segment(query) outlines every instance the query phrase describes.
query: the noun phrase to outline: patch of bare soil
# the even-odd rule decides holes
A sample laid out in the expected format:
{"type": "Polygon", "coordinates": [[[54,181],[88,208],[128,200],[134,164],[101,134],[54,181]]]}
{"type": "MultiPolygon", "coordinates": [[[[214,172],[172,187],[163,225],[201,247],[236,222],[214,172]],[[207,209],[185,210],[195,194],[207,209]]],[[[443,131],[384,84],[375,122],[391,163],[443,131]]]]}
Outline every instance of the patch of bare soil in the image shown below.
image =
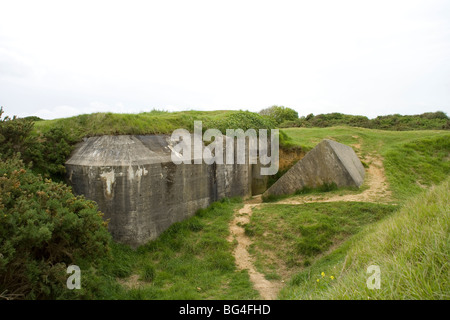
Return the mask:
{"type": "Polygon", "coordinates": [[[139,275],[135,274],[134,274],[129,277],[125,279],[117,279],[118,283],[127,289],[135,289],[143,285],[143,282],[139,280],[139,275]]]}
{"type": "Polygon", "coordinates": [[[253,260],[248,251],[248,248],[251,244],[251,240],[245,234],[244,228],[242,226],[249,223],[253,207],[259,205],[254,203],[252,204],[246,203],[243,208],[236,213],[230,224],[230,235],[228,239],[231,243],[235,238],[237,244],[233,252],[238,269],[243,270],[248,270],[249,275],[254,287],[259,293],[262,299],[267,300],[271,300],[276,299],[278,292],[281,288],[281,282],[275,281],[270,281],[265,279],[264,275],[256,270],[253,264],[253,260]]]}

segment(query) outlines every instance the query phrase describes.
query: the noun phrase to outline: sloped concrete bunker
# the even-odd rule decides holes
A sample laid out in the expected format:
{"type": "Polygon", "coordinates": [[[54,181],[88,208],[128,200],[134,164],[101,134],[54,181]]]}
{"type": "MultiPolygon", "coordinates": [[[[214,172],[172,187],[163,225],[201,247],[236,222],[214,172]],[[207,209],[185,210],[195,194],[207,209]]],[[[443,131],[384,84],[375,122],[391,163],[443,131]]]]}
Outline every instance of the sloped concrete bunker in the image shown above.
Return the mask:
{"type": "Polygon", "coordinates": [[[318,144],[314,149],[309,152],[290,169],[267,190],[262,196],[291,194],[305,187],[317,187],[326,184],[335,183],[338,187],[349,186],[353,186],[357,187],[361,186],[364,180],[365,172],[363,165],[354,151],[351,147],[326,138],[318,144]]]}

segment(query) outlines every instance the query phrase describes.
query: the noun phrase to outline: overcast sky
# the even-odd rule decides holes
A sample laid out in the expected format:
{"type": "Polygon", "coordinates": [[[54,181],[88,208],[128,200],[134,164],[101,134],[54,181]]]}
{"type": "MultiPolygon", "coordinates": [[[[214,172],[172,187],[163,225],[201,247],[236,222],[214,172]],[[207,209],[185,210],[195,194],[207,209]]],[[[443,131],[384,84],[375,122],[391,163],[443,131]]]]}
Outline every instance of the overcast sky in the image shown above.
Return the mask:
{"type": "Polygon", "coordinates": [[[425,0],[323,1],[229,1],[93,1],[0,1],[0,103],[8,115],[28,116],[35,115],[47,119],[103,111],[135,113],[154,109],[179,110],[202,110],[239,109],[257,111],[275,104],[293,108],[301,115],[335,112],[364,115],[371,117],[392,113],[413,114],[441,110],[450,115],[450,1],[425,0]]]}

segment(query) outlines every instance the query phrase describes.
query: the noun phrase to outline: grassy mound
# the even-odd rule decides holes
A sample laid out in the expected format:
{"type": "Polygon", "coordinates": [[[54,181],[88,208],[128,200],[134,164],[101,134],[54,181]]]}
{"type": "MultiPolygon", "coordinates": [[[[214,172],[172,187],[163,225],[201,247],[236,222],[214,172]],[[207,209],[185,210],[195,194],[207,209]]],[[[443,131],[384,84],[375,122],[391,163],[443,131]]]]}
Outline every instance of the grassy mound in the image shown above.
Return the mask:
{"type": "Polygon", "coordinates": [[[216,128],[223,131],[228,128],[233,129],[239,128],[245,130],[249,128],[258,129],[264,128],[269,129],[274,128],[274,123],[269,119],[253,112],[245,111],[193,111],[171,112],[152,110],[154,111],[134,114],[101,113],[85,114],[68,118],[40,121],[35,122],[35,131],[37,134],[46,132],[56,127],[61,128],[77,140],[87,136],[110,135],[120,135],[133,134],[137,135],[150,134],[170,134],[177,129],[186,129],[193,132],[194,126],[194,121],[202,121],[204,130],[211,128],[216,128]]]}

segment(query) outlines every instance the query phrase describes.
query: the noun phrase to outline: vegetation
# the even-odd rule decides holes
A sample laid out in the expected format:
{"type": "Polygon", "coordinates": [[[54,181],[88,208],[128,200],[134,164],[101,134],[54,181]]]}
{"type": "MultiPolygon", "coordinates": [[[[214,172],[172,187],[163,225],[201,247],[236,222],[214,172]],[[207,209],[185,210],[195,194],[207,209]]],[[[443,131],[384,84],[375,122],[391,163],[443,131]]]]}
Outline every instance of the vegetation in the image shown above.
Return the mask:
{"type": "Polygon", "coordinates": [[[107,255],[110,236],[96,204],[81,197],[72,195],[70,188],[63,184],[45,180],[26,169],[23,164],[17,157],[13,157],[0,162],[0,295],[4,297],[18,297],[30,299],[55,298],[66,298],[72,295],[89,296],[91,288],[87,286],[82,292],[67,290],[64,285],[67,277],[66,271],[67,265],[74,264],[86,265],[80,260],[89,259],[89,265],[94,265],[103,257],[107,255]]]}
{"type": "Polygon", "coordinates": [[[262,128],[269,129],[274,128],[274,123],[269,119],[252,112],[246,111],[197,111],[167,112],[154,110],[150,112],[144,112],[137,114],[125,114],[103,113],[86,114],[72,117],[52,120],[40,121],[35,123],[36,134],[47,132],[55,127],[59,127],[65,132],[69,133],[75,140],[79,141],[84,137],[102,135],[137,134],[171,134],[174,130],[182,128],[193,132],[194,128],[194,121],[202,121],[202,129],[215,128],[220,130],[225,133],[225,129],[235,129],[239,128],[245,130],[252,128],[257,130],[262,128]]]}
{"type": "Polygon", "coordinates": [[[2,118],[4,112],[2,107],[0,109],[0,154],[5,158],[9,158],[18,153],[26,155],[29,149],[33,147],[35,140],[33,140],[31,136],[31,132],[33,128],[33,122],[25,119],[20,119],[15,116],[11,118],[7,116],[2,118]]]}
{"type": "Polygon", "coordinates": [[[289,274],[301,267],[310,265],[316,259],[333,247],[339,245],[350,236],[360,231],[363,226],[379,220],[392,213],[396,210],[396,206],[379,204],[352,202],[339,202],[335,203],[312,203],[301,205],[290,205],[274,204],[266,205],[254,210],[250,223],[245,226],[246,234],[250,236],[253,242],[252,252],[257,258],[256,265],[262,273],[269,277],[281,279],[282,275],[277,273],[281,270],[289,274]]]}
{"type": "Polygon", "coordinates": [[[399,211],[387,218],[370,226],[361,233],[330,254],[324,257],[292,278],[289,284],[280,295],[280,299],[450,299],[450,280],[448,276],[450,272],[450,245],[448,236],[450,232],[450,215],[449,199],[450,179],[446,179],[442,184],[422,192],[418,197],[411,198],[399,211]],[[376,265],[380,267],[381,288],[377,290],[372,290],[367,287],[366,282],[369,276],[366,268],[371,265],[376,265]],[[316,281],[321,279],[322,272],[326,275],[332,275],[337,279],[320,287],[316,281]]]}
{"type": "Polygon", "coordinates": [[[305,127],[310,128],[315,127],[326,128],[324,127],[343,126],[360,127],[374,129],[402,131],[407,130],[450,130],[450,120],[446,114],[440,110],[436,112],[429,112],[418,115],[403,115],[395,114],[393,115],[379,116],[373,119],[369,119],[365,116],[351,115],[347,115],[340,113],[334,113],[314,115],[310,114],[305,117],[301,117],[297,119],[292,119],[279,123],[280,127],[284,128],[291,127],[305,127]]]}
{"type": "Polygon", "coordinates": [[[107,261],[103,267],[102,275],[105,279],[101,282],[105,286],[103,292],[99,297],[103,299],[238,299],[248,299],[257,298],[257,293],[252,286],[247,271],[237,271],[232,253],[233,244],[226,240],[229,233],[228,224],[232,217],[234,211],[242,205],[242,201],[239,197],[214,203],[208,208],[199,210],[196,215],[184,221],[174,224],[157,239],[134,250],[122,245],[113,245],[113,251],[114,261],[107,261]],[[122,286],[117,286],[116,278],[121,279],[122,286]],[[134,275],[138,275],[138,281],[133,281],[134,275]]]}
{"type": "Polygon", "coordinates": [[[57,126],[51,128],[43,134],[37,135],[33,133],[34,123],[32,120],[26,118],[22,119],[14,116],[13,118],[7,117],[2,118],[3,110],[4,109],[0,108],[0,157],[7,159],[12,157],[17,153],[25,164],[31,167],[33,171],[39,173],[48,178],[51,177],[57,180],[62,180],[65,172],[64,164],[73,149],[76,139],[61,128],[57,126]]]}
{"type": "Polygon", "coordinates": [[[297,111],[293,110],[293,109],[282,106],[278,106],[274,105],[274,106],[264,109],[259,112],[259,114],[267,117],[273,121],[274,121],[276,125],[279,125],[284,122],[289,121],[294,121],[298,119],[298,115],[297,111]]]}
{"type": "Polygon", "coordinates": [[[450,134],[441,136],[425,138],[412,141],[404,144],[400,144],[386,151],[384,155],[385,159],[384,164],[386,172],[392,191],[396,194],[398,198],[405,200],[416,194],[421,192],[423,188],[438,184],[450,175],[450,163],[449,159],[450,147],[450,134]]]}

